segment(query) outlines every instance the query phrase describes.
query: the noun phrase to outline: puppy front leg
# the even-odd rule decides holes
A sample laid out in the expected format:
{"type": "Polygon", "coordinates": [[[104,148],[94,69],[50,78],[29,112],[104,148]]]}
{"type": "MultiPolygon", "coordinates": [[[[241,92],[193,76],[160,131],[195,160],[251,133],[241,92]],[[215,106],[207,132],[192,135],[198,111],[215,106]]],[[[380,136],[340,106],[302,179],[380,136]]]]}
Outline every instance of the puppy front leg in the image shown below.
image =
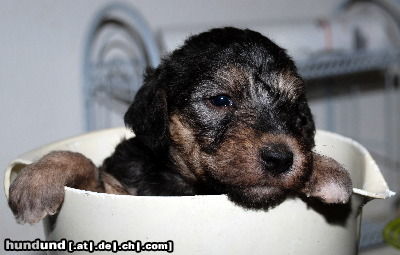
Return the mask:
{"type": "Polygon", "coordinates": [[[104,188],[99,176],[99,172],[96,166],[87,158],[79,153],[64,151],[54,151],[44,156],[40,160],[25,167],[20,173],[11,185],[9,191],[9,205],[19,223],[35,223],[41,220],[47,215],[52,215],[56,213],[64,200],[64,186],[87,190],[91,191],[104,192],[104,188]]]}

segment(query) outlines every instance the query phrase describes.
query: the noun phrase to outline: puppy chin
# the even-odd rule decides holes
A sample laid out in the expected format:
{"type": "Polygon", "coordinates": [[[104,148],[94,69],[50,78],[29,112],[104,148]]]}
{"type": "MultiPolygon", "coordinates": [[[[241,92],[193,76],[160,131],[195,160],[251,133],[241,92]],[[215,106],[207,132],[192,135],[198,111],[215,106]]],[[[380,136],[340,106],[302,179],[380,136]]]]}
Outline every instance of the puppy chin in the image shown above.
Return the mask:
{"type": "Polygon", "coordinates": [[[254,187],[240,188],[231,188],[227,194],[230,200],[234,202],[243,207],[251,209],[262,209],[267,210],[274,207],[283,202],[287,195],[285,191],[279,188],[266,186],[252,186],[254,187]]]}

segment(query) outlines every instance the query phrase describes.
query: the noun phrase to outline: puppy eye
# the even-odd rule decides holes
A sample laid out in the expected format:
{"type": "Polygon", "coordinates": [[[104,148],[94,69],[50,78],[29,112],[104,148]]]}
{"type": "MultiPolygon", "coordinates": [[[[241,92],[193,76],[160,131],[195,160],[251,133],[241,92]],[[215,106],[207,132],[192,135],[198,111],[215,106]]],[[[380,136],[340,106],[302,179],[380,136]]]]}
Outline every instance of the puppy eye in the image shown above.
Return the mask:
{"type": "Polygon", "coordinates": [[[226,107],[233,106],[233,102],[231,98],[232,97],[230,97],[226,95],[217,95],[219,96],[212,97],[210,100],[213,105],[219,107],[226,107]]]}

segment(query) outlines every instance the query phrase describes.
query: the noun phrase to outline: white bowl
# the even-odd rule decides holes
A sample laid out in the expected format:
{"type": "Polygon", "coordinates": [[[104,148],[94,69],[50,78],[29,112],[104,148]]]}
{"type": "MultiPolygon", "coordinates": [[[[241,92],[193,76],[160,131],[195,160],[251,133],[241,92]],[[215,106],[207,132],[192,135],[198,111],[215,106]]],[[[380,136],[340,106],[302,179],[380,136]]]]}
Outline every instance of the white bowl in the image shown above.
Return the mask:
{"type": "MultiPolygon", "coordinates": [[[[298,198],[291,198],[269,211],[246,210],[229,201],[225,195],[174,197],[147,197],[103,194],[73,189],[66,187],[65,200],[58,215],[45,219],[44,224],[47,240],[58,240],[64,238],[75,241],[92,240],[96,243],[102,240],[109,242],[115,240],[121,243],[126,241],[157,242],[173,241],[173,254],[289,254],[344,255],[357,253],[361,214],[361,207],[368,201],[375,198],[385,199],[393,194],[389,189],[376,164],[366,149],[352,140],[333,133],[318,131],[316,137],[316,151],[320,153],[334,158],[350,171],[354,187],[351,206],[347,208],[331,206],[311,205],[298,198]]],[[[67,150],[81,152],[99,165],[105,157],[111,154],[115,146],[123,137],[132,136],[125,128],[116,128],[89,133],[48,145],[24,154],[10,164],[6,172],[5,184],[6,196],[10,184],[22,167],[38,159],[45,154],[53,150],[67,150]]],[[[74,252],[80,254],[85,252],[74,252]]]]}

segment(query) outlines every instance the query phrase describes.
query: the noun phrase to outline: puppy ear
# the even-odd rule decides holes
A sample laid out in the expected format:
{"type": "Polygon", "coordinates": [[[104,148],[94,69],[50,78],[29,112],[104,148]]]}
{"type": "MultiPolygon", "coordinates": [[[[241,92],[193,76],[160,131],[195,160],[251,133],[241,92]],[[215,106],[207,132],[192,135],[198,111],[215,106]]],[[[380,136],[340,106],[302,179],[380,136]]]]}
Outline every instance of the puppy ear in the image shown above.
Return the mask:
{"type": "Polygon", "coordinates": [[[138,140],[139,140],[146,146],[154,151],[155,150],[164,146],[167,139],[168,132],[168,117],[166,93],[158,84],[158,80],[154,73],[149,73],[146,78],[144,84],[137,93],[133,102],[124,116],[125,125],[133,130],[138,140]]]}
{"type": "Polygon", "coordinates": [[[314,197],[320,200],[325,203],[329,203],[336,204],[343,203],[343,204],[348,202],[352,193],[352,184],[351,179],[348,172],[337,162],[334,159],[314,153],[313,154],[313,167],[311,177],[302,191],[307,197],[314,197]]]}

